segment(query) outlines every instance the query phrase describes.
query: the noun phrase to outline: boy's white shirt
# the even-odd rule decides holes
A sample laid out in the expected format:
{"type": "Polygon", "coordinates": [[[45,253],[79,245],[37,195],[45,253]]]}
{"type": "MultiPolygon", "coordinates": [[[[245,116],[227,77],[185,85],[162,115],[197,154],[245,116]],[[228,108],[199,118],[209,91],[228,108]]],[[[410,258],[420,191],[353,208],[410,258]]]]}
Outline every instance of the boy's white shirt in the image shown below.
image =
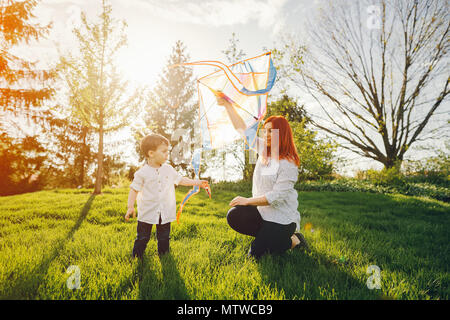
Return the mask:
{"type": "Polygon", "coordinates": [[[176,206],[175,189],[174,185],[178,185],[182,177],[173,167],[168,164],[162,164],[160,168],[156,168],[152,167],[146,163],[145,165],[135,172],[133,181],[129,187],[139,192],[137,199],[138,220],[150,224],[159,224],[159,219],[161,216],[161,225],[176,220],[176,206]]]}

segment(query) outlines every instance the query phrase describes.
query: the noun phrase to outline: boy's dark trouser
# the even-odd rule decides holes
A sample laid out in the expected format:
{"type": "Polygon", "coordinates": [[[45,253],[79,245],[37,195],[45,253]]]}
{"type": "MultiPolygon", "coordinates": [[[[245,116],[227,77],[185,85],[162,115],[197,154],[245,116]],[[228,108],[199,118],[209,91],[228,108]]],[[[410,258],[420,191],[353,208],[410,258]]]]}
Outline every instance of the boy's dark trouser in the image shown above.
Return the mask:
{"type": "Polygon", "coordinates": [[[291,237],[295,231],[296,225],[295,223],[285,225],[263,220],[256,206],[237,206],[230,209],[227,214],[227,221],[231,228],[240,233],[255,237],[255,238],[251,245],[250,254],[256,258],[260,258],[264,253],[281,254],[290,249],[292,244],[291,237]]]}
{"type": "MultiPolygon", "coordinates": [[[[150,239],[151,231],[153,225],[138,220],[137,229],[137,236],[134,243],[133,251],[132,256],[142,258],[147,245],[150,239]]],[[[170,227],[170,222],[165,224],[161,224],[161,217],[158,224],[156,224],[156,234],[158,250],[158,254],[161,255],[169,251],[170,227]]]]}

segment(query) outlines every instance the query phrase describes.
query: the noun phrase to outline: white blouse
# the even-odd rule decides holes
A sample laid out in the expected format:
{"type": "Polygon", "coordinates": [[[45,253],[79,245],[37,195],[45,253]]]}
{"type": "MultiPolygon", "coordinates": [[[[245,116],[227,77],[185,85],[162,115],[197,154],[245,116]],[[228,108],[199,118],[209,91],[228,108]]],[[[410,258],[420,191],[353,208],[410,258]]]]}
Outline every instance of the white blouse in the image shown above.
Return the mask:
{"type": "Polygon", "coordinates": [[[174,185],[179,183],[182,177],[173,167],[168,164],[164,164],[159,168],[154,168],[146,164],[135,172],[133,181],[130,185],[131,188],[139,192],[137,200],[138,221],[145,222],[151,224],[159,224],[159,219],[161,216],[161,225],[176,220],[176,206],[175,189],[174,185]]]}
{"type": "Polygon", "coordinates": [[[264,140],[258,137],[257,142],[258,152],[259,156],[256,163],[253,175],[252,192],[253,197],[259,197],[264,195],[269,203],[267,206],[256,206],[263,220],[277,223],[285,225],[295,222],[297,231],[300,231],[300,214],[298,211],[298,192],[293,188],[298,178],[298,167],[293,163],[285,159],[278,161],[270,159],[266,166],[262,161],[262,149],[264,145],[264,140]]]}

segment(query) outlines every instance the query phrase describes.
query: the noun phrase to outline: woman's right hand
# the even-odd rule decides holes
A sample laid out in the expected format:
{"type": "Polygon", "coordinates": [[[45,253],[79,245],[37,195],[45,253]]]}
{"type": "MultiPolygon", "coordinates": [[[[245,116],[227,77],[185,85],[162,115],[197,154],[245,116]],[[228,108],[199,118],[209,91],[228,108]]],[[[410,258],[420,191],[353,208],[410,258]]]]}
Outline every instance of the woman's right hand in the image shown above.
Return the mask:
{"type": "Polygon", "coordinates": [[[231,106],[231,103],[226,99],[222,97],[218,96],[216,96],[217,104],[222,106],[227,107],[231,106]]]}

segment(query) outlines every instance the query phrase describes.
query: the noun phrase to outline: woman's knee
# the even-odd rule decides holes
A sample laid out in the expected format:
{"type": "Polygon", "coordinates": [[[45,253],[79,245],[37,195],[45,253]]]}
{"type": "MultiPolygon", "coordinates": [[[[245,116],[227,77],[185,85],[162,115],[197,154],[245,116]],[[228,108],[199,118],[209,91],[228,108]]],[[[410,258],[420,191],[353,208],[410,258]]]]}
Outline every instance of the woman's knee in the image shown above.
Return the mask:
{"type": "Polygon", "coordinates": [[[257,233],[260,227],[262,219],[257,210],[255,206],[237,206],[230,209],[227,214],[227,221],[230,227],[236,231],[243,234],[251,236],[255,236],[257,233]]]}
{"type": "Polygon", "coordinates": [[[238,210],[239,211],[238,207],[232,207],[232,208],[228,210],[226,218],[227,218],[227,223],[232,227],[236,225],[236,219],[238,210]]]}

